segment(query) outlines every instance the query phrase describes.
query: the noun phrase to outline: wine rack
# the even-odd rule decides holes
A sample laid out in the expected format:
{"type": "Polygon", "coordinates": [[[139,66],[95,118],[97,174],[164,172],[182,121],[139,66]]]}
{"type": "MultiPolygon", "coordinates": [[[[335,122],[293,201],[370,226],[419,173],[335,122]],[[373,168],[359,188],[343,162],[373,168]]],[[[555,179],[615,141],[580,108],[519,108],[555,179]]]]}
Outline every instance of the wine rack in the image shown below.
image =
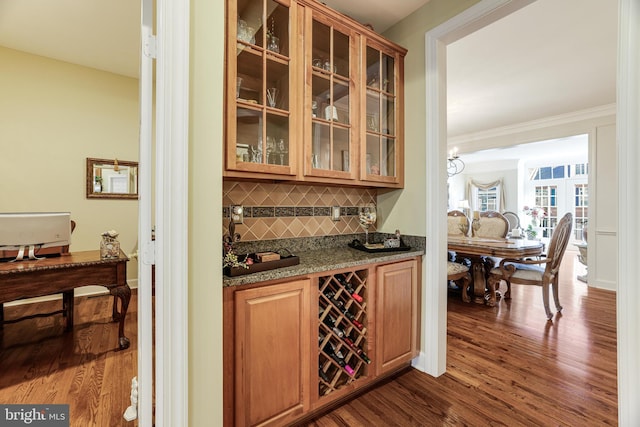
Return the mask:
{"type": "Polygon", "coordinates": [[[368,356],[367,321],[368,270],[360,270],[319,277],[319,327],[318,336],[319,370],[318,377],[320,397],[328,395],[334,391],[367,375],[368,371],[368,366],[371,362],[368,356]]]}

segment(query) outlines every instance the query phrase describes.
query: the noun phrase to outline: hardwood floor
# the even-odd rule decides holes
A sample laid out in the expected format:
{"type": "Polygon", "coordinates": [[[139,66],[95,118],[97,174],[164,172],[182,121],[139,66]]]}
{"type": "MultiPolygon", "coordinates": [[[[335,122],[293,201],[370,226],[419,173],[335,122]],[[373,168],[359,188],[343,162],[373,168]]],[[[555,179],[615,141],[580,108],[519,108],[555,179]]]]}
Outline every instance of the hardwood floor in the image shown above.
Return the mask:
{"type": "Polygon", "coordinates": [[[577,272],[584,273],[583,267],[576,261],[576,253],[568,251],[563,261],[560,279],[560,300],[564,308],[561,315],[556,315],[551,324],[546,321],[540,287],[512,285],[512,300],[502,300],[494,307],[463,303],[458,295],[450,295],[448,303],[447,373],[435,378],[412,369],[306,425],[319,427],[338,426],[560,426],[594,426],[617,425],[616,322],[616,300],[614,292],[589,288],[575,279],[577,272]]]}
{"type": "MultiPolygon", "coordinates": [[[[113,427],[135,425],[124,420],[123,413],[130,404],[131,379],[137,371],[137,296],[134,290],[130,303],[125,324],[125,334],[131,341],[130,348],[118,351],[118,324],[111,321],[112,296],[82,297],[76,299],[73,332],[64,333],[64,321],[61,315],[31,319],[4,326],[4,331],[0,332],[0,402],[4,404],[69,404],[70,425],[76,427],[100,426],[113,427]]],[[[5,320],[23,316],[57,310],[63,303],[59,300],[5,308],[5,320]]]]}
{"type": "MultiPolygon", "coordinates": [[[[448,302],[448,364],[446,374],[435,379],[412,368],[380,386],[305,425],[322,427],[329,426],[582,426],[617,425],[616,334],[615,293],[591,288],[575,279],[576,273],[584,273],[573,252],[568,252],[562,265],[560,297],[565,310],[550,323],[546,321],[539,288],[512,285],[512,301],[500,300],[496,307],[462,303],[458,295],[450,295],[448,302]]],[[[129,403],[130,381],[136,371],[137,325],[137,299],[134,291],[127,316],[126,334],[131,340],[131,348],[117,352],[117,324],[110,322],[112,298],[108,296],[77,299],[73,333],[65,333],[62,316],[32,319],[6,326],[0,337],[0,403],[69,403],[72,426],[131,426],[121,417],[129,403]]],[[[61,302],[48,302],[40,304],[6,308],[6,319],[55,309],[61,302]]]]}

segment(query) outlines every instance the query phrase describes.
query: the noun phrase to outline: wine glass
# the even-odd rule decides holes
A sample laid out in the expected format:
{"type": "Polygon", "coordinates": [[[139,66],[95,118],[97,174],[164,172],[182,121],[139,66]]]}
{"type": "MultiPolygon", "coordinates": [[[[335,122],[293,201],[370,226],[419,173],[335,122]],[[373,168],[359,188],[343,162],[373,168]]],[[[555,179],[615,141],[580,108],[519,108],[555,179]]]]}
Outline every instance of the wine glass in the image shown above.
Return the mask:
{"type": "Polygon", "coordinates": [[[365,231],[365,245],[369,245],[368,236],[368,231],[370,226],[376,223],[376,209],[375,205],[371,205],[360,207],[359,212],[359,221],[361,225],[365,231]]]}

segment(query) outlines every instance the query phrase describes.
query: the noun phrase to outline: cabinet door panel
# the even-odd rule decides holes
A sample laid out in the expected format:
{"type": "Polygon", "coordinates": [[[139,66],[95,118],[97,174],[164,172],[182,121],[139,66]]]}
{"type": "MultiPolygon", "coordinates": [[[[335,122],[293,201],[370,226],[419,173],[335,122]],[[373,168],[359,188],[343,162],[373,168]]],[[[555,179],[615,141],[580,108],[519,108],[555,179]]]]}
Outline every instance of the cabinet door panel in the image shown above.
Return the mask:
{"type": "Polygon", "coordinates": [[[288,283],[251,289],[237,292],[235,305],[236,365],[236,425],[253,425],[275,423],[281,423],[303,413],[309,406],[309,362],[310,346],[308,326],[310,322],[309,280],[301,280],[288,283]]]}
{"type": "Polygon", "coordinates": [[[379,267],[377,271],[377,306],[376,313],[377,335],[376,344],[378,373],[383,373],[411,360],[417,353],[418,291],[417,262],[413,260],[379,267]]]}

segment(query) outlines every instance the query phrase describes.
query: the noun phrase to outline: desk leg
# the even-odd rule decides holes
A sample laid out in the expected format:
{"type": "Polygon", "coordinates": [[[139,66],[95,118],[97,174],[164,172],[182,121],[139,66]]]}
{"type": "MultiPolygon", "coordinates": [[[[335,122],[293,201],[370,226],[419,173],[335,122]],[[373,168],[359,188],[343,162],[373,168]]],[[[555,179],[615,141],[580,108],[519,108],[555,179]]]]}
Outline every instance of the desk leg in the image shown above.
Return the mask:
{"type": "Polygon", "coordinates": [[[66,324],[65,331],[67,332],[73,330],[74,316],[74,290],[63,292],[63,316],[66,317],[66,324]]]}
{"type": "Polygon", "coordinates": [[[131,291],[128,285],[114,287],[110,289],[110,293],[114,296],[113,317],[113,321],[119,321],[119,345],[120,349],[127,349],[130,345],[130,341],[124,334],[124,324],[131,296],[131,291]],[[117,300],[120,300],[120,310],[118,313],[116,305],[117,300]]]}
{"type": "Polygon", "coordinates": [[[3,303],[0,303],[0,331],[4,330],[3,329],[4,323],[4,307],[3,303]]]}

